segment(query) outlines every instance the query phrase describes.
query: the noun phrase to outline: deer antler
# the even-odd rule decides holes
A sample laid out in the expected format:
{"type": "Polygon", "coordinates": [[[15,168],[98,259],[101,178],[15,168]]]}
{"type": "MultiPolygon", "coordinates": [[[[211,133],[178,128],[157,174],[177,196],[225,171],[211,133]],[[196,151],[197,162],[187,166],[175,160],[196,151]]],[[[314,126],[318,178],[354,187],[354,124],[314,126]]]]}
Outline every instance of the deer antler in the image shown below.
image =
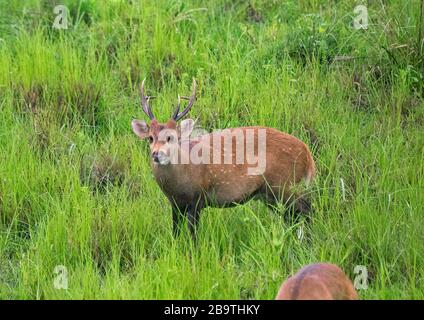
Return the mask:
{"type": "Polygon", "coordinates": [[[179,96],[178,94],[178,103],[173,115],[172,114],[172,118],[173,120],[178,121],[184,117],[190,110],[194,103],[196,99],[196,82],[194,78],[193,79],[193,84],[192,95],[189,97],[183,96],[179,96]],[[180,109],[181,99],[187,100],[189,101],[185,109],[180,113],[180,109]]]}
{"type": "Polygon", "coordinates": [[[156,98],[153,96],[146,96],[144,93],[144,88],[145,78],[142,82],[140,89],[140,93],[142,109],[150,119],[151,120],[155,119],[154,118],[154,116],[149,105],[149,100],[156,98]]]}

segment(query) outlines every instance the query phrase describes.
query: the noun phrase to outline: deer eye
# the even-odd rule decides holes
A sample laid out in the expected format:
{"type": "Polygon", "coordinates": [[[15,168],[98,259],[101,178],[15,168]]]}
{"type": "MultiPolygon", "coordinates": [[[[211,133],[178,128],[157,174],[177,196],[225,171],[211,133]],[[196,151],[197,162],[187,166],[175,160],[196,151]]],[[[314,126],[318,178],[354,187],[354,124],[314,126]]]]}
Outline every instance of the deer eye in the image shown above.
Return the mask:
{"type": "Polygon", "coordinates": [[[150,144],[153,143],[154,139],[153,136],[149,136],[149,142],[150,144]]]}
{"type": "Polygon", "coordinates": [[[172,141],[172,136],[168,136],[167,135],[166,140],[168,143],[172,141]]]}

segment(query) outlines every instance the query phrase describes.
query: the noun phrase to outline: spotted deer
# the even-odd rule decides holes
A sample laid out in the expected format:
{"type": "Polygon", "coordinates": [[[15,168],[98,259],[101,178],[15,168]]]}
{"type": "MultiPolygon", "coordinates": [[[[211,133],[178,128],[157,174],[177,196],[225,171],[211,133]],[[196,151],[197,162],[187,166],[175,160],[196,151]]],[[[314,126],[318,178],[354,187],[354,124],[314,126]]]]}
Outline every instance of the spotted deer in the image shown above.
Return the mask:
{"type": "Polygon", "coordinates": [[[158,184],[168,199],[172,208],[174,234],[178,234],[181,220],[187,217],[189,229],[194,238],[201,210],[207,206],[218,207],[227,207],[243,203],[252,198],[264,200],[271,208],[278,202],[289,204],[299,213],[307,213],[310,209],[309,202],[294,190],[295,185],[303,181],[307,184],[311,182],[315,175],[315,164],[307,145],[291,135],[272,128],[256,126],[226,129],[190,138],[194,128],[194,121],[190,119],[181,120],[188,114],[196,99],[196,82],[193,78],[193,87],[191,97],[178,97],[178,103],[172,116],[166,123],[159,123],[154,116],[149,103],[154,97],[146,95],[143,80],[140,91],[142,109],[150,120],[149,124],[142,120],[132,120],[132,129],[137,136],[149,142],[152,170],[158,184]],[[186,107],[180,112],[181,100],[188,100],[186,107]]]}
{"type": "Polygon", "coordinates": [[[304,267],[297,273],[285,281],[282,285],[277,295],[276,300],[354,300],[358,299],[357,293],[351,281],[339,267],[333,264],[325,263],[316,263],[304,267]]]}

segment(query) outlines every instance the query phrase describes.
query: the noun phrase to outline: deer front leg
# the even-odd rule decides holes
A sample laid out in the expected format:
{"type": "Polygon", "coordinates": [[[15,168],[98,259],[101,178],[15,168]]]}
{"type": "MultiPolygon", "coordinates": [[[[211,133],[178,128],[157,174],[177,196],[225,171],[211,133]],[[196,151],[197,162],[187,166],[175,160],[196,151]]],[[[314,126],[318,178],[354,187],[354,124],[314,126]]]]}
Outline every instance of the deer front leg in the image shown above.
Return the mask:
{"type": "Polygon", "coordinates": [[[173,236],[176,237],[180,234],[182,222],[185,215],[185,211],[184,210],[180,210],[176,205],[172,204],[172,208],[173,228],[173,236]]]}
{"type": "Polygon", "coordinates": [[[194,243],[195,241],[196,243],[197,235],[197,227],[199,222],[200,214],[200,213],[204,206],[203,198],[199,198],[195,204],[189,206],[188,209],[188,226],[194,243]]]}
{"type": "Polygon", "coordinates": [[[188,218],[188,227],[191,235],[194,241],[196,240],[196,233],[200,212],[203,207],[203,201],[200,199],[195,202],[187,204],[176,203],[175,201],[171,201],[173,220],[173,234],[176,238],[180,233],[184,218],[188,218]]]}
{"type": "Polygon", "coordinates": [[[188,214],[188,224],[189,230],[193,240],[193,242],[196,242],[197,236],[197,227],[199,219],[200,214],[200,210],[199,210],[195,207],[193,207],[189,209],[188,214]]]}

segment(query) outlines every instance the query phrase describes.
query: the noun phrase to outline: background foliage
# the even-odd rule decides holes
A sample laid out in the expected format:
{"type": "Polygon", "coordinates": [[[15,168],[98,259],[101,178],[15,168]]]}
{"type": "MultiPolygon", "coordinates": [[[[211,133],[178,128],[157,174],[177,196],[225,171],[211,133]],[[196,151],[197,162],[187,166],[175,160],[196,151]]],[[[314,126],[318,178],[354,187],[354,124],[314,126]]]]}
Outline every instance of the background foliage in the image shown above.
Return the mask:
{"type": "Polygon", "coordinates": [[[421,1],[361,1],[193,0],[125,1],[63,0],[70,12],[70,25],[68,30],[53,30],[55,0],[0,0],[0,298],[39,299],[62,298],[273,299],[282,281],[305,264],[320,261],[337,262],[353,280],[355,265],[366,265],[369,275],[369,289],[360,291],[361,298],[385,299],[424,298],[423,202],[424,172],[423,50],[420,10],[421,1]],[[198,101],[190,114],[207,130],[246,125],[267,125],[295,135],[311,146],[318,168],[318,177],[312,191],[314,218],[306,227],[304,240],[297,237],[300,224],[286,224],[282,214],[274,214],[258,201],[230,209],[206,209],[202,216],[198,246],[193,249],[186,234],[178,240],[172,238],[170,208],[151,174],[147,145],[131,134],[131,118],[144,117],[139,109],[138,86],[145,77],[148,90],[158,96],[152,107],[159,120],[167,120],[178,95],[189,93],[192,76],[199,82],[198,101]],[[367,4],[370,25],[366,31],[353,29],[354,7],[359,4],[367,4]],[[65,265],[69,276],[68,290],[54,289],[54,267],[65,265]]]}

